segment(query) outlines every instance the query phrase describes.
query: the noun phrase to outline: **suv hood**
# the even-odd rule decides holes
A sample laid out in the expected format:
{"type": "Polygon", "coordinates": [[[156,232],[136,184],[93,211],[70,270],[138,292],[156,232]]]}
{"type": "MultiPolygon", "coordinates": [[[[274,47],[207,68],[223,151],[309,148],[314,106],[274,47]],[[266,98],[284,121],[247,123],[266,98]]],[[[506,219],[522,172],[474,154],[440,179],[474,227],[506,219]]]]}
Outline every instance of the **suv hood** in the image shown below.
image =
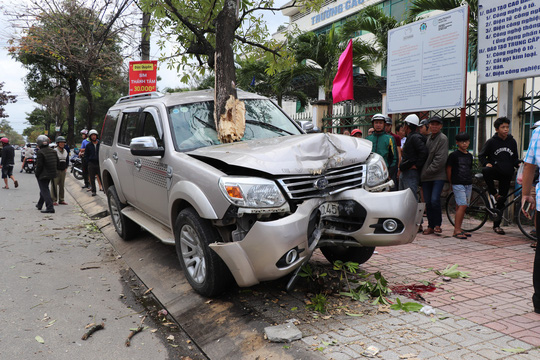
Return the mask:
{"type": "Polygon", "coordinates": [[[254,169],[275,175],[292,174],[320,174],[331,168],[338,168],[366,161],[371,152],[372,145],[370,141],[349,136],[324,133],[310,134],[288,136],[257,140],[254,140],[204,147],[186,153],[202,160],[206,158],[219,160],[230,165],[254,169]]]}

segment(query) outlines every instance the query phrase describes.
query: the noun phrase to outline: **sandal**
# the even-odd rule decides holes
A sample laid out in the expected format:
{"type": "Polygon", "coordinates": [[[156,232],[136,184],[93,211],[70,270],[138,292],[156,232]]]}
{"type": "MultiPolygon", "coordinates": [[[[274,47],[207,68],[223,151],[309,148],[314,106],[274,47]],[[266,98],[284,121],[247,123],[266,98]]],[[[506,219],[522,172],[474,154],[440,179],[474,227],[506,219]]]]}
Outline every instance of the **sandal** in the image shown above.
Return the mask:
{"type": "Polygon", "coordinates": [[[429,235],[434,233],[435,232],[434,229],[427,227],[429,228],[427,228],[423,231],[423,235],[429,235]]]}
{"type": "Polygon", "coordinates": [[[17,186],[19,185],[17,180],[14,181],[15,188],[19,187],[17,186]]]}
{"type": "Polygon", "coordinates": [[[470,233],[462,231],[461,233],[467,237],[471,237],[473,235],[470,233]]]}
{"type": "Polygon", "coordinates": [[[433,230],[434,232],[439,234],[442,233],[442,228],[441,230],[440,226],[435,226],[435,228],[433,230]]]}
{"type": "Polygon", "coordinates": [[[459,239],[467,239],[467,236],[462,232],[460,233],[453,234],[453,237],[459,239]]]}
{"type": "Polygon", "coordinates": [[[4,189],[9,189],[9,187],[3,186],[5,187],[1,187],[4,189]]]}
{"type": "Polygon", "coordinates": [[[530,244],[530,247],[536,249],[537,245],[537,242],[534,242],[530,244]]]}
{"type": "Polygon", "coordinates": [[[505,232],[502,228],[498,227],[494,227],[493,230],[496,233],[501,235],[505,235],[505,232]]]}

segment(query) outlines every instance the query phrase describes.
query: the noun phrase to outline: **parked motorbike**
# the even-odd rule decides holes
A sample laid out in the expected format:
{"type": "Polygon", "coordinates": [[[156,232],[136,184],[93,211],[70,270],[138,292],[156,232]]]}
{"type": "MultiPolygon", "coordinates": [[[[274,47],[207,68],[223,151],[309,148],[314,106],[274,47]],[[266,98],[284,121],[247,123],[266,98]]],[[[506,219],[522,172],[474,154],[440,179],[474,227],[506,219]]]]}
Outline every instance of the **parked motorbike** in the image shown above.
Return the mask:
{"type": "Polygon", "coordinates": [[[24,164],[23,170],[27,172],[25,173],[31,173],[35,171],[35,169],[36,155],[32,155],[34,156],[30,158],[27,158],[24,164]]]}
{"type": "Polygon", "coordinates": [[[76,154],[72,156],[70,160],[71,164],[71,172],[76,179],[81,180],[83,179],[82,163],[82,159],[77,156],[79,155],[76,154]]]}

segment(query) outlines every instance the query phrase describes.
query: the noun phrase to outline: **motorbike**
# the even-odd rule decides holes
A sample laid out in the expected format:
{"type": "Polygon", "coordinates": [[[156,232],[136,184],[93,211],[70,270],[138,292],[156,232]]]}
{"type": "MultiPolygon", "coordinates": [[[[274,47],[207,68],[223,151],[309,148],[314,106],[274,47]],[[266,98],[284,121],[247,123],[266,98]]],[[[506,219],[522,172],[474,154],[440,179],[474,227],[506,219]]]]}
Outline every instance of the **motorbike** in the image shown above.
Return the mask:
{"type": "Polygon", "coordinates": [[[37,157],[34,153],[33,157],[29,158],[27,158],[24,164],[23,170],[27,172],[25,173],[31,173],[35,171],[35,167],[36,157],[37,157]]]}
{"type": "Polygon", "coordinates": [[[70,160],[71,164],[71,172],[76,179],[81,180],[83,179],[82,163],[82,159],[76,154],[72,156],[70,160]]]}

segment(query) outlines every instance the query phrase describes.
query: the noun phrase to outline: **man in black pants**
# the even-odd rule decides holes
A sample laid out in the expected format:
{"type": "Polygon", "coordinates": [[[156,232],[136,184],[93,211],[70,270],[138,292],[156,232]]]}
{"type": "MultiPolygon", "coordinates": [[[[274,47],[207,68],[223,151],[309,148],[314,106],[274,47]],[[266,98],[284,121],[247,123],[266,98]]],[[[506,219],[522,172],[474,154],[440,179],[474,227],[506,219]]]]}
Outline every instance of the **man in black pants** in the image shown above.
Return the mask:
{"type": "MultiPolygon", "coordinates": [[[[496,134],[484,144],[479,154],[478,158],[483,167],[482,172],[490,194],[492,202],[496,202],[496,207],[500,210],[504,209],[506,196],[510,187],[510,183],[514,175],[514,171],[519,165],[517,144],[514,138],[509,134],[510,124],[510,120],[505,117],[499,117],[494,123],[496,134]],[[499,187],[498,192],[495,187],[494,180],[499,180],[499,187]]],[[[503,235],[506,233],[500,226],[502,220],[494,221],[493,228],[495,233],[503,235]]]]}
{"type": "Polygon", "coordinates": [[[43,213],[55,213],[54,207],[49,188],[49,182],[57,176],[58,158],[56,151],[49,147],[49,138],[45,135],[39,135],[36,142],[39,148],[37,155],[35,173],[38,183],[40,191],[40,197],[36,207],[39,210],[43,213]],[[45,202],[46,209],[42,210],[43,205],[45,202]]]}
{"type": "Polygon", "coordinates": [[[86,146],[89,142],[88,138],[87,140],[88,134],[88,130],[84,129],[80,131],[82,138],[82,140],[81,147],[79,151],[79,157],[81,158],[82,162],[82,172],[84,184],[82,188],[90,188],[89,179],[88,168],[88,164],[85,158],[84,154],[86,146]]]}

